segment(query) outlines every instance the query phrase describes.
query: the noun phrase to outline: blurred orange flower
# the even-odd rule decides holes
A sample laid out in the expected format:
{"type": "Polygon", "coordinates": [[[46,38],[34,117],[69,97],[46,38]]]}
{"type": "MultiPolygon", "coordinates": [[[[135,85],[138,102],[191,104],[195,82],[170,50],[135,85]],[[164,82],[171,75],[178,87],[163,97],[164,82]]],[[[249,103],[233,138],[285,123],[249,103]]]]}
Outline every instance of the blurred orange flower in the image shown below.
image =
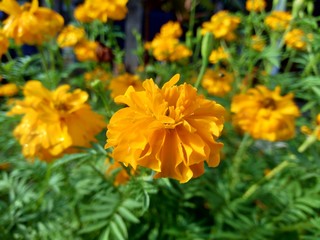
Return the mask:
{"type": "Polygon", "coordinates": [[[0,3],[0,10],[8,14],[10,16],[4,20],[4,24],[3,29],[7,37],[14,39],[17,44],[39,45],[56,35],[59,30],[63,27],[64,21],[63,17],[59,14],[48,8],[39,7],[38,0],[34,0],[30,3],[26,3],[21,6],[14,0],[3,0],[0,3]]]}
{"type": "Polygon", "coordinates": [[[211,32],[214,36],[215,38],[220,39],[224,39],[228,41],[230,41],[235,40],[236,36],[234,32],[237,28],[240,23],[240,18],[236,16],[232,16],[228,11],[219,11],[219,12],[215,14],[211,17],[210,21],[204,22],[202,25],[202,33],[204,34],[207,32],[211,32]]]}
{"type": "Polygon", "coordinates": [[[292,17],[290,13],[285,11],[272,11],[270,15],[265,18],[265,24],[270,28],[273,30],[278,31],[283,31],[288,27],[292,17]]]}
{"type": "Polygon", "coordinates": [[[127,73],[125,73],[113,78],[110,83],[109,88],[111,91],[111,97],[114,98],[125,93],[129,86],[131,86],[137,91],[143,90],[141,78],[140,80],[139,76],[127,73]]]}
{"type": "Polygon", "coordinates": [[[259,12],[263,11],[266,7],[266,1],[264,0],[247,0],[246,3],[246,9],[249,11],[259,12]]]}
{"type": "Polygon", "coordinates": [[[14,106],[8,114],[10,115],[23,114],[21,122],[14,130],[14,134],[22,146],[23,153],[26,158],[34,159],[36,157],[44,161],[50,162],[65,153],[77,151],[76,147],[89,147],[91,142],[96,141],[94,136],[107,126],[102,116],[92,111],[90,106],[86,102],[88,99],[88,94],[78,88],[72,92],[67,92],[71,89],[69,85],[63,85],[59,87],[54,91],[50,91],[43,86],[40,81],[32,80],[27,82],[24,88],[25,99],[20,101],[15,102],[14,106]]]}
{"type": "Polygon", "coordinates": [[[274,141],[287,140],[293,138],[295,134],[295,120],[300,114],[298,107],[295,104],[293,100],[293,94],[288,94],[284,96],[280,96],[281,87],[276,87],[274,91],[272,91],[262,85],[260,85],[255,88],[251,88],[245,93],[240,94],[233,97],[231,105],[231,112],[234,113],[233,120],[234,124],[239,127],[243,131],[249,133],[253,138],[274,141]]]}
{"type": "Polygon", "coordinates": [[[185,83],[178,86],[174,85],[179,81],[179,75],[177,74],[168,81],[161,89],[150,79],[143,81],[143,91],[136,91],[133,87],[129,87],[125,94],[117,97],[115,101],[126,105],[127,107],[121,109],[114,114],[110,120],[107,132],[107,143],[104,148],[113,147],[113,158],[118,161],[130,166],[135,170],[139,166],[149,168],[156,172],[155,178],[167,177],[176,179],[183,183],[187,182],[192,178],[198,177],[204,173],[204,160],[211,167],[217,166],[220,161],[220,150],[223,144],[216,141],[220,135],[223,128],[225,109],[220,105],[213,101],[207,100],[201,95],[197,95],[197,89],[190,85],[185,83]]]}
{"type": "Polygon", "coordinates": [[[122,20],[124,19],[126,15],[128,10],[126,6],[128,0],[85,0],[83,4],[78,5],[75,10],[74,13],[75,18],[79,21],[85,23],[91,22],[95,20],[99,20],[103,22],[107,22],[108,18],[115,20],[122,20]]]}
{"type": "Polygon", "coordinates": [[[77,61],[98,61],[97,52],[98,46],[99,48],[99,43],[95,41],[91,41],[84,39],[74,46],[74,51],[77,61]]]}
{"type": "Polygon", "coordinates": [[[214,70],[210,69],[207,69],[204,76],[202,80],[202,86],[207,90],[209,94],[216,96],[222,97],[229,92],[230,92],[231,88],[231,84],[233,81],[233,75],[225,70],[221,68],[221,69],[214,70]]]}
{"type": "Polygon", "coordinates": [[[192,55],[192,51],[184,45],[180,43],[178,37],[182,35],[182,30],[179,23],[170,21],[161,27],[160,32],[152,41],[145,44],[145,48],[152,51],[153,56],[159,61],[177,61],[188,57],[192,55]]]}
{"type": "Polygon", "coordinates": [[[8,84],[4,84],[0,86],[0,96],[12,97],[13,96],[17,94],[19,90],[18,86],[16,84],[12,83],[6,83],[8,84]]]}
{"type": "Polygon", "coordinates": [[[212,51],[209,57],[209,62],[213,63],[214,64],[218,63],[220,61],[227,60],[229,58],[229,54],[225,51],[223,47],[220,47],[212,51]]]}
{"type": "Polygon", "coordinates": [[[0,29],[0,59],[4,53],[5,54],[8,50],[9,46],[9,41],[7,37],[5,35],[2,29],[0,29]]]}
{"type": "Polygon", "coordinates": [[[60,48],[61,47],[72,47],[74,46],[83,39],[85,38],[85,31],[83,28],[72,26],[74,25],[69,25],[65,27],[64,27],[57,37],[57,42],[60,48]]]}
{"type": "Polygon", "coordinates": [[[261,36],[257,35],[253,35],[251,39],[251,45],[252,49],[257,50],[255,51],[261,52],[265,47],[266,43],[265,42],[265,38],[264,40],[261,36]]]}
{"type": "Polygon", "coordinates": [[[123,184],[124,184],[130,180],[130,176],[128,173],[121,164],[120,162],[115,161],[112,163],[108,157],[105,162],[108,166],[108,167],[105,174],[108,176],[115,174],[114,185],[117,186],[123,184]]]}
{"type": "Polygon", "coordinates": [[[305,50],[307,47],[308,42],[313,39],[313,38],[312,34],[307,34],[301,29],[292,29],[292,30],[286,33],[284,37],[285,44],[290,48],[298,50],[305,50]]]}

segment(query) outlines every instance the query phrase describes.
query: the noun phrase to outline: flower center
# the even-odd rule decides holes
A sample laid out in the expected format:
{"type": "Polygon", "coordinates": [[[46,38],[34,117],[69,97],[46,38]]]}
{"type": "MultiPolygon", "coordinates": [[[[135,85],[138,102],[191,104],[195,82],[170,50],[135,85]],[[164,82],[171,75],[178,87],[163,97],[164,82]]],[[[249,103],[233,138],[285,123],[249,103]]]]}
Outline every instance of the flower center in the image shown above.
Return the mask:
{"type": "Polygon", "coordinates": [[[269,98],[265,98],[267,99],[262,100],[261,105],[262,103],[263,108],[271,109],[272,110],[276,109],[276,104],[274,100],[275,99],[269,98]]]}

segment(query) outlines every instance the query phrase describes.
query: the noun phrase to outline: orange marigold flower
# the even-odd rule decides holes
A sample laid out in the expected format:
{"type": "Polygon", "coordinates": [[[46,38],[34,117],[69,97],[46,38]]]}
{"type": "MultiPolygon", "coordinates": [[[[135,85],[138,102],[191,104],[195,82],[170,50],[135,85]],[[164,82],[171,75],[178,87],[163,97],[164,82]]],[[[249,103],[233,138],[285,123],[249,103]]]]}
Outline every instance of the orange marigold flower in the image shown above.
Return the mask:
{"type": "Polygon", "coordinates": [[[74,46],[83,39],[85,38],[85,31],[83,28],[72,26],[74,25],[69,25],[65,27],[64,27],[62,31],[60,33],[57,38],[57,42],[60,47],[72,47],[74,46]]]}
{"type": "Polygon", "coordinates": [[[255,88],[251,88],[245,93],[234,96],[231,105],[231,111],[234,115],[233,120],[235,125],[240,127],[245,132],[249,133],[254,139],[262,139],[272,141],[287,140],[295,136],[295,118],[300,115],[299,109],[295,104],[293,100],[293,94],[288,94],[284,96],[280,96],[280,87],[276,87],[274,91],[269,90],[264,86],[260,85],[255,88]]]}
{"type": "Polygon", "coordinates": [[[177,61],[188,57],[192,55],[192,51],[184,45],[180,43],[178,37],[182,35],[182,30],[179,23],[170,21],[163,25],[160,30],[160,33],[156,35],[156,37],[150,42],[145,43],[145,48],[152,51],[153,56],[159,61],[177,61]]]}
{"type": "Polygon", "coordinates": [[[259,12],[263,11],[266,7],[266,1],[264,0],[247,0],[246,3],[246,9],[249,11],[259,12]]]}
{"type": "Polygon", "coordinates": [[[234,32],[240,23],[240,18],[236,16],[232,16],[228,11],[219,11],[218,13],[214,14],[211,18],[211,20],[202,24],[202,33],[204,34],[207,32],[211,32],[214,36],[215,38],[220,39],[224,39],[228,41],[233,41],[236,37],[236,36],[234,32]]]}
{"type": "Polygon", "coordinates": [[[252,46],[251,44],[252,49],[257,50],[255,51],[261,52],[265,47],[265,38],[264,40],[261,36],[257,35],[253,35],[251,39],[251,42],[252,46]]]}
{"type": "Polygon", "coordinates": [[[137,91],[143,90],[141,78],[140,80],[139,76],[127,73],[125,73],[116,77],[111,80],[109,88],[111,91],[111,97],[114,98],[125,93],[129,86],[131,86],[137,91]]]}
{"type": "Polygon", "coordinates": [[[67,92],[71,89],[69,85],[63,85],[59,87],[54,91],[50,91],[43,86],[40,81],[32,80],[27,82],[24,88],[25,99],[20,101],[16,101],[14,106],[9,113],[9,115],[23,114],[21,122],[14,130],[14,134],[22,146],[24,157],[32,159],[36,157],[42,160],[49,162],[65,153],[76,151],[76,147],[89,147],[91,142],[95,141],[95,135],[101,131],[106,125],[102,116],[92,111],[90,106],[86,102],[88,99],[88,94],[78,88],[72,92],[67,92]]]}
{"type": "Polygon", "coordinates": [[[143,82],[144,91],[135,91],[133,87],[129,87],[125,94],[117,97],[116,102],[128,105],[114,114],[110,120],[107,133],[107,143],[104,148],[113,147],[113,158],[117,161],[124,163],[125,165],[132,166],[134,170],[139,166],[145,167],[151,169],[156,172],[155,178],[167,177],[176,179],[183,183],[187,182],[192,178],[198,177],[204,173],[204,160],[211,167],[217,166],[220,161],[220,150],[223,144],[216,141],[221,134],[223,128],[225,109],[220,105],[213,101],[205,99],[204,96],[197,94],[197,89],[190,85],[185,83],[182,85],[176,86],[180,76],[177,74],[168,81],[161,89],[150,79],[143,82]]]}
{"type": "Polygon", "coordinates": [[[109,165],[107,169],[105,174],[108,176],[115,174],[114,185],[117,186],[123,184],[124,184],[130,180],[130,176],[126,170],[123,167],[120,162],[114,161],[116,162],[111,163],[110,159],[108,157],[105,162],[108,166],[109,165]]]}
{"type": "Polygon", "coordinates": [[[291,14],[289,12],[281,11],[272,11],[270,15],[265,18],[265,23],[267,26],[273,30],[278,31],[283,31],[288,27],[290,22],[292,18],[291,14]]]}
{"type": "Polygon", "coordinates": [[[192,55],[192,51],[182,44],[178,42],[180,41],[179,40],[175,38],[163,38],[159,36],[158,36],[151,42],[151,46],[152,52],[155,58],[159,61],[178,61],[178,60],[186,58],[192,55]]]}
{"type": "Polygon", "coordinates": [[[211,70],[213,69],[207,69],[204,76],[202,80],[202,85],[208,92],[210,94],[221,97],[230,92],[231,88],[231,82],[232,84],[234,78],[232,74],[223,69],[211,70]]]}
{"type": "Polygon", "coordinates": [[[9,41],[7,37],[5,35],[2,29],[0,29],[0,59],[4,53],[5,54],[8,50],[9,46],[9,41]]]}
{"type": "Polygon", "coordinates": [[[83,40],[77,44],[75,45],[74,50],[75,55],[78,61],[98,61],[97,55],[97,51],[99,44],[99,43],[95,41],[83,40]]]}
{"type": "Polygon", "coordinates": [[[4,84],[0,86],[0,96],[12,97],[13,96],[17,94],[19,90],[18,86],[16,84],[12,83],[6,83],[8,84],[4,84]]]}
{"type": "Polygon", "coordinates": [[[305,50],[307,46],[308,42],[309,41],[313,39],[312,34],[305,34],[303,30],[299,29],[294,29],[290,31],[286,33],[286,34],[284,37],[285,44],[290,48],[292,48],[298,50],[305,50]]]}
{"type": "Polygon", "coordinates": [[[209,62],[213,63],[214,64],[218,63],[220,61],[227,60],[229,58],[229,54],[225,51],[223,47],[219,47],[218,49],[212,51],[209,57],[209,62]]]}
{"type": "Polygon", "coordinates": [[[14,0],[3,0],[0,4],[0,10],[8,14],[9,16],[4,22],[3,28],[5,33],[7,37],[13,38],[17,44],[39,45],[56,35],[59,30],[63,27],[64,21],[63,17],[59,14],[48,8],[39,7],[38,0],[34,0],[30,3],[26,3],[21,6],[14,0]]]}
{"type": "Polygon", "coordinates": [[[128,10],[126,6],[128,0],[84,0],[86,1],[82,4],[78,5],[74,12],[74,15],[77,20],[81,22],[87,23],[97,19],[103,22],[107,22],[108,18],[115,20],[120,20],[124,19],[126,15],[128,10]]]}
{"type": "Polygon", "coordinates": [[[177,22],[170,21],[165,24],[161,26],[160,33],[161,37],[175,38],[179,38],[182,34],[182,29],[179,23],[177,22]]]}

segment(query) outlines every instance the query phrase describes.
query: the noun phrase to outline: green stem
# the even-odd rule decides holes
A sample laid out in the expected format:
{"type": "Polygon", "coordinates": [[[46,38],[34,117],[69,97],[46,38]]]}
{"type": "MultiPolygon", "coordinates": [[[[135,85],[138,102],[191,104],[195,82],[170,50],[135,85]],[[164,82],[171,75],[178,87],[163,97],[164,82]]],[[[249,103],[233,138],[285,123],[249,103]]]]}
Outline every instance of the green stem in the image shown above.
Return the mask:
{"type": "Polygon", "coordinates": [[[251,139],[249,134],[247,133],[245,133],[237,151],[233,159],[232,164],[233,164],[231,168],[232,173],[231,174],[232,177],[231,182],[231,188],[234,188],[239,181],[240,181],[240,168],[244,158],[243,157],[244,153],[247,149],[250,144],[249,144],[251,139]]]}
{"type": "Polygon", "coordinates": [[[311,145],[317,140],[317,138],[315,134],[311,134],[313,135],[308,136],[306,139],[301,145],[298,149],[298,152],[302,153],[303,152],[311,145]]]}
{"type": "Polygon", "coordinates": [[[38,206],[42,206],[41,205],[44,199],[44,197],[47,191],[48,191],[50,180],[52,173],[52,168],[53,164],[52,163],[48,163],[47,166],[45,178],[43,186],[39,196],[38,202],[38,206]]]}
{"type": "Polygon", "coordinates": [[[201,82],[205,73],[206,69],[208,65],[208,63],[209,63],[207,58],[203,58],[202,61],[202,63],[199,75],[198,76],[196,83],[195,82],[194,87],[198,89],[201,82]]]}
{"type": "Polygon", "coordinates": [[[45,72],[47,77],[47,81],[46,81],[49,88],[52,89],[53,87],[53,83],[49,73],[49,67],[48,69],[46,58],[43,47],[39,45],[38,50],[40,54],[41,62],[43,68],[45,72]]]}
{"type": "Polygon", "coordinates": [[[286,160],[284,161],[274,168],[266,175],[256,183],[252,185],[251,186],[247,191],[243,194],[242,199],[247,199],[255,193],[260,187],[263,183],[269,180],[273,177],[278,173],[282,171],[282,170],[290,165],[290,162],[286,160]]]}

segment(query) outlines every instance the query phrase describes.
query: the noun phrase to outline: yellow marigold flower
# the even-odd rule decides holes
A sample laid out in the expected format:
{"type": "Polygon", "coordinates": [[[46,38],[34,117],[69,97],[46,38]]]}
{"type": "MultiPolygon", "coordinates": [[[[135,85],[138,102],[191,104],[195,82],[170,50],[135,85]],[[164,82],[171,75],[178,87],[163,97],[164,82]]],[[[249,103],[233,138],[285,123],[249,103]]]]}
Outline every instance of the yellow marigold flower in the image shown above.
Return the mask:
{"type": "Polygon", "coordinates": [[[235,125],[240,127],[245,132],[249,133],[254,139],[262,139],[272,141],[287,140],[295,136],[295,118],[300,115],[299,109],[295,104],[293,100],[293,94],[288,94],[284,96],[280,96],[280,87],[276,87],[274,91],[269,90],[264,86],[260,85],[255,88],[251,88],[245,93],[234,96],[231,105],[231,112],[235,114],[233,119],[235,125]]]}
{"type": "Polygon", "coordinates": [[[75,55],[77,60],[80,61],[98,61],[97,55],[97,51],[99,44],[99,43],[95,41],[83,40],[77,44],[75,45],[74,50],[75,55]]]}
{"type": "Polygon", "coordinates": [[[178,60],[186,58],[192,55],[192,51],[182,44],[181,44],[177,38],[162,38],[161,36],[157,36],[152,40],[151,45],[152,53],[155,58],[159,61],[178,61],[178,60]]]}
{"type": "Polygon", "coordinates": [[[224,39],[228,41],[233,41],[236,37],[236,36],[234,32],[240,23],[240,18],[236,16],[232,16],[228,11],[219,11],[218,13],[214,14],[211,18],[211,20],[202,24],[202,33],[204,34],[207,32],[211,32],[214,36],[215,38],[220,39],[224,39]]]}
{"type": "Polygon", "coordinates": [[[187,182],[192,178],[198,177],[204,173],[204,160],[211,167],[217,166],[220,161],[220,156],[219,152],[223,144],[215,141],[220,135],[223,128],[225,109],[220,105],[213,101],[207,100],[201,95],[197,95],[197,89],[190,85],[185,83],[182,85],[176,86],[180,76],[177,74],[168,81],[161,89],[150,79],[143,82],[144,91],[135,91],[133,87],[129,87],[125,94],[117,97],[115,101],[126,105],[127,107],[121,109],[114,114],[110,120],[107,133],[107,143],[104,148],[113,147],[113,158],[118,161],[130,166],[135,170],[139,166],[149,168],[156,172],[155,178],[167,177],[176,179],[183,183],[187,182]]]}
{"type": "Polygon", "coordinates": [[[214,64],[218,63],[220,61],[227,60],[229,58],[229,54],[225,51],[223,47],[219,47],[218,49],[212,51],[209,57],[209,62],[213,63],[214,64]]]}
{"type": "Polygon", "coordinates": [[[292,16],[289,12],[281,11],[272,11],[270,15],[265,18],[265,23],[267,26],[273,30],[279,31],[283,31],[288,27],[290,22],[292,18],[292,16]]]}
{"type": "Polygon", "coordinates": [[[0,3],[0,10],[8,14],[9,16],[4,22],[3,28],[5,33],[7,37],[13,38],[17,44],[39,45],[56,35],[59,30],[63,27],[64,21],[63,17],[59,14],[55,12],[48,8],[39,7],[38,0],[34,0],[30,3],[26,3],[21,6],[14,0],[3,0],[0,3]]]}
{"type": "Polygon", "coordinates": [[[7,37],[5,35],[2,29],[0,29],[0,59],[1,57],[1,56],[7,52],[9,47],[9,41],[7,37]]]}
{"type": "Polygon", "coordinates": [[[85,2],[77,7],[74,12],[74,15],[77,20],[81,22],[87,23],[97,19],[103,22],[107,22],[108,18],[115,20],[120,20],[124,19],[126,15],[128,10],[126,6],[128,0],[85,0],[85,2]]]}
{"type": "Polygon", "coordinates": [[[292,48],[298,50],[305,50],[307,46],[308,42],[309,41],[313,39],[312,34],[308,34],[306,35],[303,30],[299,29],[294,29],[290,31],[284,36],[285,44],[290,48],[292,48]]]}
{"type": "Polygon", "coordinates": [[[221,97],[230,92],[231,88],[231,84],[233,81],[233,75],[225,70],[223,69],[211,70],[213,69],[207,69],[204,76],[202,80],[202,85],[208,92],[210,94],[221,97]]]}
{"type": "Polygon", "coordinates": [[[17,94],[19,90],[18,86],[16,84],[12,83],[6,83],[8,84],[4,84],[0,86],[0,96],[12,97],[13,96],[17,94]]]}
{"type": "Polygon", "coordinates": [[[67,25],[69,26],[64,27],[62,31],[60,33],[57,38],[57,42],[60,47],[72,47],[74,46],[83,39],[85,38],[85,32],[83,28],[76,27],[72,25],[67,25]]]}
{"type": "Polygon", "coordinates": [[[120,95],[123,95],[130,86],[131,86],[137,91],[143,90],[142,86],[142,82],[139,76],[127,73],[125,73],[116,77],[111,80],[109,88],[111,91],[111,97],[114,98],[120,95]]]}
{"type": "Polygon", "coordinates": [[[110,166],[107,169],[105,174],[108,176],[113,175],[116,171],[116,175],[114,181],[114,185],[117,186],[123,184],[124,184],[130,180],[130,176],[126,170],[123,167],[120,162],[114,161],[116,162],[111,163],[110,159],[108,157],[105,162],[105,163],[110,166]]]}
{"type": "Polygon", "coordinates": [[[265,48],[265,44],[266,44],[264,39],[261,36],[257,35],[253,35],[251,39],[251,42],[252,46],[251,44],[252,49],[256,50],[256,51],[260,52],[265,48]]]}
{"type": "Polygon", "coordinates": [[[93,71],[86,72],[84,75],[84,78],[86,82],[92,82],[97,80],[102,82],[105,85],[103,86],[107,86],[109,81],[112,78],[111,73],[107,72],[107,71],[100,67],[96,67],[93,71]]]}
{"type": "Polygon", "coordinates": [[[246,3],[246,9],[249,11],[260,12],[264,10],[266,8],[266,4],[265,0],[247,0],[246,3]]]}
{"type": "Polygon", "coordinates": [[[27,82],[24,88],[25,99],[20,101],[16,101],[14,106],[9,113],[9,115],[24,114],[20,123],[14,130],[14,134],[22,146],[24,157],[32,159],[36,157],[42,160],[49,162],[65,153],[76,151],[76,147],[89,147],[91,142],[95,141],[95,135],[101,131],[106,125],[102,116],[92,111],[90,106],[86,102],[88,99],[88,94],[78,88],[72,92],[67,92],[71,89],[69,85],[63,85],[59,87],[54,91],[50,91],[43,86],[40,81],[32,80],[27,82]]]}
{"type": "Polygon", "coordinates": [[[175,38],[179,38],[182,34],[182,29],[179,23],[177,22],[170,21],[165,24],[161,26],[160,33],[161,37],[175,38]]]}

